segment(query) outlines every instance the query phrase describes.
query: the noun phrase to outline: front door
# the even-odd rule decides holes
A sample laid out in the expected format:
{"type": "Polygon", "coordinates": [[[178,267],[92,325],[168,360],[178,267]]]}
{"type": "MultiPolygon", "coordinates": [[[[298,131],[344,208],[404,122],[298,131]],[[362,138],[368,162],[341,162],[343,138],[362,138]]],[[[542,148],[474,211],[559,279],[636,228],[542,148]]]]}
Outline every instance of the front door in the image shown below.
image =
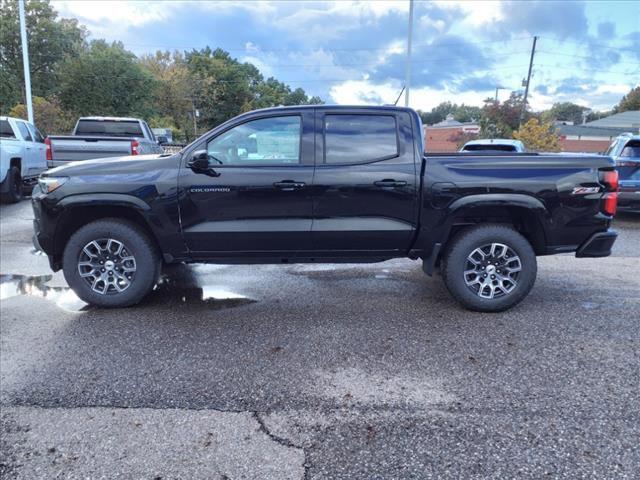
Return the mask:
{"type": "Polygon", "coordinates": [[[330,107],[318,110],[316,121],[317,164],[314,179],[314,219],[312,230],[314,249],[319,255],[336,256],[355,254],[376,255],[394,254],[408,250],[416,230],[417,212],[418,164],[415,159],[411,119],[408,113],[382,109],[376,110],[367,109],[344,114],[339,108],[332,111],[330,107]]]}
{"type": "Polygon", "coordinates": [[[210,170],[200,174],[187,166],[188,158],[183,158],[179,182],[181,194],[180,210],[183,233],[187,247],[195,257],[232,257],[238,255],[269,258],[280,256],[290,257],[294,251],[309,249],[311,240],[312,206],[311,189],[314,167],[313,109],[302,109],[261,116],[253,115],[219,132],[215,132],[201,147],[207,151],[210,170]]]}

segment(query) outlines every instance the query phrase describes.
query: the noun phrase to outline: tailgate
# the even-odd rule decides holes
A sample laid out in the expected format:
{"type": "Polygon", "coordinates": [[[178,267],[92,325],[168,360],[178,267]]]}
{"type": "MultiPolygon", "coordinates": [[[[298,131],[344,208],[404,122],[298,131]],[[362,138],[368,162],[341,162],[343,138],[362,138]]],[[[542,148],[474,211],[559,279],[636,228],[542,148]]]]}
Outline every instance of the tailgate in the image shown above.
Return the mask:
{"type": "Polygon", "coordinates": [[[53,162],[49,161],[50,166],[58,166],[67,162],[130,155],[132,151],[132,139],[124,137],[56,137],[50,137],[53,162]]]}

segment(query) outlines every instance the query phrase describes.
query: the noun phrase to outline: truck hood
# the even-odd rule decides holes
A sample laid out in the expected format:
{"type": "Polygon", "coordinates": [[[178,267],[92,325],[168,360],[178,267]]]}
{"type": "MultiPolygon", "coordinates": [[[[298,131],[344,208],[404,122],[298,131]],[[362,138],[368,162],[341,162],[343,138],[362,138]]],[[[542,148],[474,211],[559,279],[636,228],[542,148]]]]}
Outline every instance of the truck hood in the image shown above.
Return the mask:
{"type": "Polygon", "coordinates": [[[129,171],[136,170],[140,168],[149,170],[155,168],[155,166],[168,157],[166,154],[151,154],[149,155],[140,155],[116,157],[101,158],[71,162],[67,164],[49,170],[42,175],[47,176],[67,176],[108,173],[115,173],[119,171],[129,171]]]}

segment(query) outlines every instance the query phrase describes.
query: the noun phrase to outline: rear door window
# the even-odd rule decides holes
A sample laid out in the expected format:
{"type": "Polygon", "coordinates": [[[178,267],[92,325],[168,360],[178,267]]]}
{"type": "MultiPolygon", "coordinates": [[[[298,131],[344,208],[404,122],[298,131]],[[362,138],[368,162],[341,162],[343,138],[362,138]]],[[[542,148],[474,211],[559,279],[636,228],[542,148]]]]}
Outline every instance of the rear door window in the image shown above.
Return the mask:
{"type": "Polygon", "coordinates": [[[31,135],[27,126],[24,122],[18,121],[16,123],[21,135],[23,138],[23,140],[31,142],[33,141],[31,135]]]}
{"type": "Polygon", "coordinates": [[[326,114],[324,126],[325,158],[326,164],[341,164],[373,162],[392,158],[398,156],[398,142],[396,118],[392,115],[354,115],[326,114]]]}
{"type": "Polygon", "coordinates": [[[16,137],[10,124],[8,120],[1,120],[0,123],[0,137],[3,138],[8,138],[15,139],[16,137]]]}

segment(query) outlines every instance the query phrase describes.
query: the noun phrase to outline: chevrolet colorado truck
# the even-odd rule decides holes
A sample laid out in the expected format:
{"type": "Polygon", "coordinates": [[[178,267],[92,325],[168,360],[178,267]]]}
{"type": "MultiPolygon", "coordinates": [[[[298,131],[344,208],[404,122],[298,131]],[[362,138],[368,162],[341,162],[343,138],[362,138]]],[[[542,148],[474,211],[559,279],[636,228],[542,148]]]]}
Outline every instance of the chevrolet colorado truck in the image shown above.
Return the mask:
{"type": "Polygon", "coordinates": [[[392,107],[305,106],[272,108],[245,113],[211,130],[178,153],[155,156],[136,156],[78,162],[44,172],[32,197],[36,246],[47,253],[52,270],[63,269],[67,282],[80,298],[91,304],[108,307],[130,306],[142,300],[156,284],[163,264],[199,262],[234,264],[316,262],[377,262],[400,257],[420,260],[427,275],[439,269],[448,290],[466,308],[481,311],[502,311],[518,303],[531,291],[536,275],[536,256],[573,252],[578,257],[608,256],[617,235],[610,227],[617,203],[617,175],[612,158],[601,156],[483,153],[424,154],[423,130],[418,114],[409,108],[392,107]]]}
{"type": "Polygon", "coordinates": [[[48,136],[45,141],[47,147],[46,154],[48,167],[57,167],[73,161],[101,158],[116,157],[124,155],[141,155],[158,153],[163,153],[162,143],[166,143],[166,137],[159,137],[157,140],[152,131],[144,120],[134,118],[118,117],[81,117],[77,122],[72,134],[67,136],[48,136]]]}

